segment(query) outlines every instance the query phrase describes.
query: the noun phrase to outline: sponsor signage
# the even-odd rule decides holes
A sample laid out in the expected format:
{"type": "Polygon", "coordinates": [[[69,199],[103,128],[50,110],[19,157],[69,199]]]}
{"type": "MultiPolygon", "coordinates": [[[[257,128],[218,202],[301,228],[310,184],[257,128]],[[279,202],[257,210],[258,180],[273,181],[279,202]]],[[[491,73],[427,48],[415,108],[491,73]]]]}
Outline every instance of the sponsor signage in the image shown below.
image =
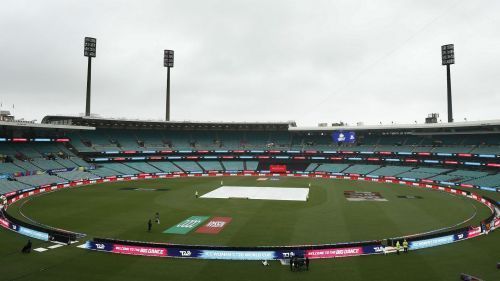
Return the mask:
{"type": "Polygon", "coordinates": [[[277,165],[270,165],[270,172],[273,173],[285,173],[287,170],[287,166],[285,165],[279,165],[275,164],[277,165]]]}
{"type": "Polygon", "coordinates": [[[51,173],[55,173],[64,172],[77,170],[74,168],[61,168],[59,169],[55,169],[47,170],[47,172],[51,173]]]}
{"type": "Polygon", "coordinates": [[[235,251],[213,250],[202,250],[200,256],[201,259],[213,259],[236,260],[270,260],[275,259],[275,251],[235,251]]]}
{"type": "Polygon", "coordinates": [[[470,238],[476,237],[477,236],[481,234],[481,227],[476,227],[474,228],[469,230],[468,233],[467,237],[470,238]]]}
{"type": "Polygon", "coordinates": [[[6,228],[10,228],[10,223],[7,221],[3,219],[0,219],[0,224],[1,226],[6,228]]]}
{"type": "Polygon", "coordinates": [[[363,254],[380,254],[384,253],[384,247],[381,245],[373,245],[371,246],[363,246],[363,254]]]}
{"type": "Polygon", "coordinates": [[[363,254],[363,248],[361,247],[350,247],[346,248],[340,248],[324,249],[306,250],[306,257],[311,258],[309,259],[330,258],[346,257],[351,256],[358,256],[363,254]]]}
{"type": "Polygon", "coordinates": [[[446,244],[451,243],[455,241],[455,235],[449,235],[435,238],[416,241],[411,241],[409,244],[409,250],[413,250],[432,247],[446,244]]]}
{"type": "Polygon", "coordinates": [[[454,234],[454,241],[457,241],[469,238],[468,235],[469,231],[466,231],[462,232],[454,234]]]}
{"type": "Polygon", "coordinates": [[[387,201],[379,192],[359,191],[344,191],[344,195],[348,201],[377,201],[381,202],[383,201],[387,201]]]}
{"type": "Polygon", "coordinates": [[[305,255],[305,251],[303,250],[295,250],[291,251],[276,251],[275,254],[275,258],[278,259],[288,259],[295,256],[302,257],[306,256],[305,255]]]}
{"type": "Polygon", "coordinates": [[[87,241],[85,244],[85,248],[91,250],[104,251],[108,252],[112,252],[114,247],[114,245],[110,243],[98,243],[91,241],[87,241]]]}
{"type": "Polygon", "coordinates": [[[232,218],[230,217],[214,217],[207,223],[199,228],[194,232],[198,233],[217,234],[221,231],[222,231],[225,226],[231,222],[232,218]]]}
{"type": "Polygon", "coordinates": [[[497,191],[497,189],[492,187],[480,187],[481,190],[483,190],[495,192],[497,191]]]}
{"type": "Polygon", "coordinates": [[[177,248],[168,248],[168,256],[174,257],[193,258],[199,258],[201,254],[202,250],[193,249],[177,248]]]}
{"type": "Polygon", "coordinates": [[[310,258],[330,258],[356,256],[363,254],[376,254],[383,253],[383,248],[379,245],[375,245],[360,247],[336,248],[319,250],[287,250],[269,251],[247,250],[243,251],[227,250],[205,250],[185,248],[155,247],[135,246],[107,243],[98,243],[91,241],[87,241],[85,245],[86,249],[110,252],[121,254],[160,257],[173,257],[190,258],[211,259],[234,260],[261,260],[288,259],[295,256],[306,256],[310,258]]]}
{"type": "Polygon", "coordinates": [[[148,247],[140,246],[135,246],[123,245],[115,244],[114,243],[112,252],[115,253],[131,255],[149,256],[162,257],[166,257],[167,255],[167,249],[165,248],[148,247]]]}
{"type": "Polygon", "coordinates": [[[350,132],[338,131],[339,132],[334,132],[332,135],[333,141],[336,142],[340,143],[341,142],[354,143],[356,140],[356,136],[355,132],[351,131],[350,132]]]}
{"type": "Polygon", "coordinates": [[[48,233],[41,232],[27,228],[20,226],[18,226],[16,231],[23,235],[27,236],[40,240],[47,241],[49,240],[49,236],[48,233]]]}
{"type": "Polygon", "coordinates": [[[208,216],[192,216],[187,219],[168,229],[163,232],[163,233],[176,234],[186,234],[201,224],[209,218],[208,216]]]}

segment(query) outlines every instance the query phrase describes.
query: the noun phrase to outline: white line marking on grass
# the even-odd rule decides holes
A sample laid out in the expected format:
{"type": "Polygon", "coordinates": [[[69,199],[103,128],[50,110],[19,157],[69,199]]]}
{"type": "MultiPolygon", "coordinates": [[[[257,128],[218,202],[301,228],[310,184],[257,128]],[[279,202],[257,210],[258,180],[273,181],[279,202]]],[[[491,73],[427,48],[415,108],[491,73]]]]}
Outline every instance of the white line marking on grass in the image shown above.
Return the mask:
{"type": "Polygon", "coordinates": [[[50,249],[54,249],[65,246],[60,244],[56,244],[48,247],[50,249]]]}
{"type": "Polygon", "coordinates": [[[63,245],[63,246],[68,244],[66,243],[65,243],[57,241],[51,241],[51,243],[56,244],[63,245]]]}
{"type": "Polygon", "coordinates": [[[44,252],[48,250],[49,249],[43,248],[39,247],[41,248],[36,248],[32,250],[39,252],[44,252]]]}

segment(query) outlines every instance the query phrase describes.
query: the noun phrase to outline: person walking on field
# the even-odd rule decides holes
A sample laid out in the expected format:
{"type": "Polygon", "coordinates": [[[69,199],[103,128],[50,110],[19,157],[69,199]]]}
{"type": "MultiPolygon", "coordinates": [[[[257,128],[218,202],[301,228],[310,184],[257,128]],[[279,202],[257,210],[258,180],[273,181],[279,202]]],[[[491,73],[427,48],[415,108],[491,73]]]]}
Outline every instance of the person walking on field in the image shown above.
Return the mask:
{"type": "Polygon", "coordinates": [[[22,249],[22,253],[30,253],[32,248],[32,244],[31,240],[28,240],[28,242],[22,249]]]}
{"type": "Polygon", "coordinates": [[[404,239],[403,243],[403,247],[404,253],[408,253],[408,243],[406,239],[404,239]]]}
{"type": "Polygon", "coordinates": [[[396,250],[398,256],[400,254],[400,250],[401,246],[399,241],[397,241],[396,244],[396,250]]]}
{"type": "Polygon", "coordinates": [[[148,224],[148,232],[151,232],[152,227],[152,223],[151,219],[149,219],[148,224]]]}
{"type": "Polygon", "coordinates": [[[156,212],[155,216],[155,220],[157,224],[160,224],[160,216],[159,212],[156,212]]]}

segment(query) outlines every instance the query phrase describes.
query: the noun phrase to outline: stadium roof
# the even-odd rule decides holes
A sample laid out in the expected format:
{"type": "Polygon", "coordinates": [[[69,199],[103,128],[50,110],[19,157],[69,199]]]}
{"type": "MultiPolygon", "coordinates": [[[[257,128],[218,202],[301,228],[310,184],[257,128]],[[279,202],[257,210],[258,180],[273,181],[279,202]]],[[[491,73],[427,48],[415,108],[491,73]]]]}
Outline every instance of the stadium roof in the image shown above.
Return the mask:
{"type": "Polygon", "coordinates": [[[340,126],[312,127],[290,127],[289,131],[323,131],[321,132],[330,131],[411,131],[415,133],[419,133],[430,132],[434,133],[439,132],[454,132],[459,133],[472,132],[483,132],[500,133],[500,120],[487,120],[483,121],[471,121],[447,123],[435,123],[413,124],[399,124],[377,125],[340,126]]]}
{"type": "Polygon", "coordinates": [[[292,126],[296,126],[294,121],[280,122],[225,122],[203,121],[170,121],[148,120],[140,120],[109,118],[105,118],[92,116],[88,117],[84,116],[68,116],[48,115],[43,118],[42,123],[47,124],[57,124],[113,128],[122,128],[153,129],[172,129],[189,130],[193,129],[206,130],[212,129],[217,130],[223,130],[227,129],[236,130],[286,130],[292,126]]]}
{"type": "Polygon", "coordinates": [[[0,121],[0,127],[11,127],[15,129],[15,128],[38,129],[51,129],[74,130],[95,130],[95,127],[87,126],[72,125],[52,124],[36,123],[32,122],[20,121],[0,121]]]}
{"type": "Polygon", "coordinates": [[[279,130],[295,132],[319,132],[342,131],[368,131],[377,133],[392,132],[402,132],[416,134],[437,134],[492,133],[500,133],[500,120],[469,121],[449,123],[400,124],[375,125],[337,126],[297,127],[294,121],[280,122],[226,122],[204,121],[170,121],[148,120],[139,120],[95,117],[49,115],[43,118],[42,123],[38,126],[63,126],[60,128],[112,128],[135,129],[161,129],[184,130],[279,130]]]}

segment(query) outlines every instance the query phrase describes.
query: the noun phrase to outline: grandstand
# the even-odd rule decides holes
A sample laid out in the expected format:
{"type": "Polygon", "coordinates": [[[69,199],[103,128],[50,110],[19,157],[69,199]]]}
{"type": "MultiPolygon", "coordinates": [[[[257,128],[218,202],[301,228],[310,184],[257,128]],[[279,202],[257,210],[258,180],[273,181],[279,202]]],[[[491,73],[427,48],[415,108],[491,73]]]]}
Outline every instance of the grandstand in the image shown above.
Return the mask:
{"type": "Polygon", "coordinates": [[[225,170],[230,171],[241,171],[245,170],[243,161],[222,161],[222,165],[224,166],[225,170]]]}
{"type": "Polygon", "coordinates": [[[138,171],[145,173],[156,173],[161,172],[159,169],[145,162],[127,162],[129,163],[125,163],[125,165],[130,167],[138,171]]]}
{"type": "Polygon", "coordinates": [[[305,170],[305,172],[313,172],[318,168],[319,164],[315,163],[310,163],[312,164],[309,164],[305,170]]]}
{"type": "Polygon", "coordinates": [[[92,171],[92,174],[96,175],[103,178],[108,177],[119,175],[122,175],[117,172],[117,171],[104,167],[100,167],[92,171]]]}
{"type": "Polygon", "coordinates": [[[360,174],[364,175],[369,174],[374,171],[380,168],[382,166],[378,165],[373,165],[368,164],[364,165],[353,165],[349,167],[343,171],[344,173],[355,174],[360,174]]]}
{"type": "Polygon", "coordinates": [[[199,161],[198,164],[206,171],[224,171],[224,169],[219,161],[199,161]]]}
{"type": "Polygon", "coordinates": [[[492,175],[479,178],[471,180],[466,181],[463,183],[468,184],[475,185],[485,187],[500,187],[500,174],[494,174],[496,175],[492,175]]]}
{"type": "Polygon", "coordinates": [[[5,174],[14,174],[26,172],[27,171],[19,166],[18,166],[13,163],[0,163],[0,173],[5,174]]]}
{"type": "Polygon", "coordinates": [[[18,166],[25,170],[23,171],[29,172],[33,172],[40,171],[40,168],[34,165],[29,161],[25,160],[26,161],[13,160],[13,163],[18,166]]]}
{"type": "Polygon", "coordinates": [[[258,169],[258,161],[244,161],[245,165],[245,170],[250,170],[254,171],[258,169]]]}
{"type": "Polygon", "coordinates": [[[426,168],[417,168],[397,175],[402,178],[419,179],[429,179],[436,176],[437,175],[450,171],[449,169],[435,168],[430,168],[424,167],[426,168]]]}
{"type": "Polygon", "coordinates": [[[11,192],[17,191],[25,189],[32,187],[28,185],[18,181],[13,181],[5,179],[0,179],[0,194],[5,194],[11,192]]]}
{"type": "Polygon", "coordinates": [[[69,181],[75,181],[93,179],[100,178],[100,177],[87,171],[75,170],[76,171],[72,171],[56,173],[57,176],[63,179],[65,179],[69,181]]]}
{"type": "MultiPolygon", "coordinates": [[[[6,190],[85,179],[126,175],[187,172],[198,173],[209,171],[234,172],[265,170],[272,164],[286,164],[290,171],[342,174],[353,174],[410,179],[417,181],[428,180],[457,185],[463,184],[481,187],[499,187],[497,156],[500,152],[500,133],[479,133],[471,136],[470,131],[493,132],[500,128],[500,122],[456,124],[451,127],[445,124],[394,126],[363,126],[339,128],[333,127],[296,127],[294,123],[172,123],[119,120],[106,121],[102,119],[58,116],[47,116],[42,123],[49,129],[62,123],[71,125],[54,131],[52,140],[62,135],[71,141],[63,143],[53,142],[33,142],[25,141],[21,143],[9,142],[0,143],[0,160],[0,175],[4,175],[2,182],[6,190]],[[342,130],[356,130],[357,138],[356,143],[339,143],[332,140],[331,131],[342,130]],[[460,134],[461,129],[468,133],[460,134]]],[[[26,128],[19,128],[21,134],[26,134],[26,128]]]]}
{"type": "Polygon", "coordinates": [[[201,166],[196,163],[198,162],[192,161],[176,161],[172,163],[181,169],[186,172],[202,172],[203,170],[201,166]]]}
{"type": "Polygon", "coordinates": [[[177,166],[170,162],[147,162],[151,165],[157,168],[163,172],[169,173],[176,172],[181,172],[182,170],[177,166]]]}
{"type": "Polygon", "coordinates": [[[384,166],[386,167],[382,167],[379,169],[371,172],[368,174],[375,176],[390,176],[392,177],[409,171],[413,169],[413,167],[409,166],[384,166]]]}
{"type": "Polygon", "coordinates": [[[117,174],[122,175],[133,175],[139,173],[140,171],[124,164],[120,163],[104,163],[103,162],[102,167],[107,168],[107,169],[116,171],[117,174]]]}
{"type": "Polygon", "coordinates": [[[35,187],[39,186],[52,184],[55,183],[62,183],[67,182],[67,180],[53,175],[44,174],[40,174],[38,175],[24,176],[16,178],[17,180],[18,181],[27,185],[35,187]]]}
{"type": "Polygon", "coordinates": [[[317,172],[323,172],[336,173],[340,173],[344,171],[345,169],[349,167],[349,164],[320,164],[316,169],[317,172]]]}

